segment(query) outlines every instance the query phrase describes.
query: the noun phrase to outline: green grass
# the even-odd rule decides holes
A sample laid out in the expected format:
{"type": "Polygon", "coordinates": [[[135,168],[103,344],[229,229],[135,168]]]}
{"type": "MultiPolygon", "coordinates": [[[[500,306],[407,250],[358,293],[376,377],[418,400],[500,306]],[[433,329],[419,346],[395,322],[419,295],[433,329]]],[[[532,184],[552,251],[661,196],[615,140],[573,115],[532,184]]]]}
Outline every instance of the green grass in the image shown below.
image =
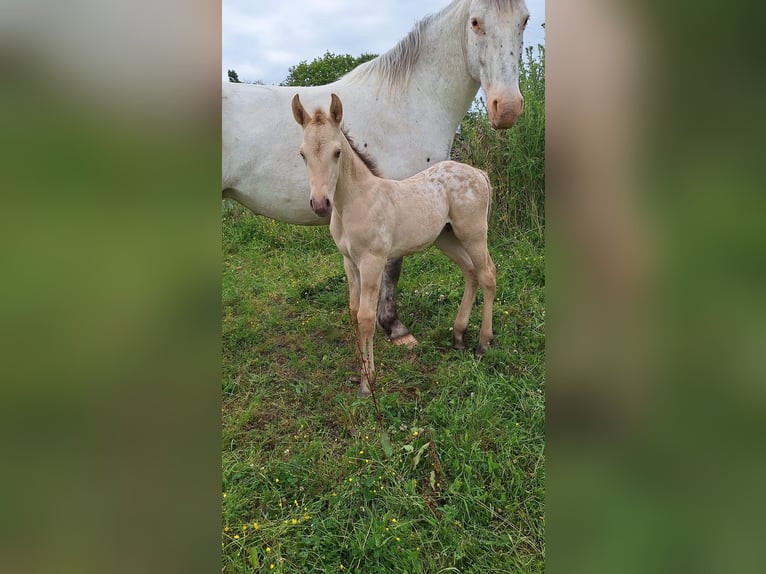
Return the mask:
{"type": "MultiPolygon", "coordinates": [[[[453,157],[489,171],[494,193],[490,228],[490,250],[498,270],[493,344],[479,362],[470,353],[451,350],[451,329],[463,290],[460,270],[435,249],[405,259],[399,286],[399,315],[421,343],[414,349],[395,347],[376,334],[377,402],[357,398],[355,343],[347,311],[348,295],[341,257],[326,228],[305,228],[276,223],[223,202],[223,572],[504,573],[536,573],[544,571],[544,194],[544,49],[537,60],[529,49],[521,65],[520,86],[525,96],[525,112],[512,130],[492,131],[480,107],[468,114],[453,148],[453,157]]],[[[465,340],[475,346],[480,318],[477,303],[465,340]]]]}
{"type": "MultiPolygon", "coordinates": [[[[534,233],[495,234],[489,247],[498,269],[494,344],[479,362],[470,353],[451,350],[451,326],[463,291],[460,270],[435,249],[405,259],[400,285],[399,314],[421,343],[416,349],[395,347],[376,334],[377,395],[381,418],[393,452],[386,456],[373,400],[359,399],[349,377],[357,373],[342,259],[325,228],[296,227],[256,217],[225,202],[223,217],[223,572],[476,572],[543,572],[544,551],[544,262],[540,238],[534,233]]],[[[466,342],[476,345],[480,312],[475,307],[466,342]]]]}

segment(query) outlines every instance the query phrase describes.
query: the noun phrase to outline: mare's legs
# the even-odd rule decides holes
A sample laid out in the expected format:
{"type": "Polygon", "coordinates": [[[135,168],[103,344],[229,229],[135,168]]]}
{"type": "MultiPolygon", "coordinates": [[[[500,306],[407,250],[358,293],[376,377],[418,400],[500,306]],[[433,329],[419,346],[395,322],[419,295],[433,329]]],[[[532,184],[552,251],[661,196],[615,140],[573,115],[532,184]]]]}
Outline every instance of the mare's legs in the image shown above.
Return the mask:
{"type": "Polygon", "coordinates": [[[435,242],[436,246],[461,268],[464,278],[464,291],[460,306],[453,326],[453,348],[458,349],[465,349],[464,335],[468,325],[470,314],[476,294],[478,280],[474,265],[468,253],[452,231],[444,231],[435,242]]]}
{"type": "Polygon", "coordinates": [[[417,341],[399,319],[397,312],[397,285],[401,271],[402,257],[387,262],[382,278],[377,309],[377,324],[394,344],[412,346],[417,345],[417,341]]]}
{"type": "Polygon", "coordinates": [[[370,395],[370,383],[374,378],[374,365],[373,342],[376,319],[376,312],[381,281],[385,265],[385,260],[370,256],[359,262],[360,288],[359,306],[357,315],[358,323],[358,343],[362,361],[362,369],[359,396],[365,397],[370,395]]]}

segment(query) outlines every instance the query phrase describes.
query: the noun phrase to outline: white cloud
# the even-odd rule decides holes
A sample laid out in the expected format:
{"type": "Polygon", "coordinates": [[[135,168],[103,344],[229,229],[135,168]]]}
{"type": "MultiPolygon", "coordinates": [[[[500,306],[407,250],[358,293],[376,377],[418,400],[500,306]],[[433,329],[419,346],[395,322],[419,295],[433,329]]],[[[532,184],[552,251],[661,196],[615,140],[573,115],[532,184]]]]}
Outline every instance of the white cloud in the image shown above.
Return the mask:
{"type": "MultiPolygon", "coordinates": [[[[303,60],[310,61],[323,55],[326,51],[357,56],[363,53],[382,53],[390,48],[411,29],[414,23],[427,14],[436,12],[448,4],[448,0],[423,0],[415,3],[410,0],[298,0],[267,2],[248,2],[241,0],[223,0],[222,13],[222,71],[225,79],[227,69],[236,69],[242,81],[260,81],[277,84],[287,77],[289,67],[303,60]]],[[[544,42],[540,25],[544,19],[544,0],[526,0],[532,17],[524,42],[533,45],[544,42]]]]}

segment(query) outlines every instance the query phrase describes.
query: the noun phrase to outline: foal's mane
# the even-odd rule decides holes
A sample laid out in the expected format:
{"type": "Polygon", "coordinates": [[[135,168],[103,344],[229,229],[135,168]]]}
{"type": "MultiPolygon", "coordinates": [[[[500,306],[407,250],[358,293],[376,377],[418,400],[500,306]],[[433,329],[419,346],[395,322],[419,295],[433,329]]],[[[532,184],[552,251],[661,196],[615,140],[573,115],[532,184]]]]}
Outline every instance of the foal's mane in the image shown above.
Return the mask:
{"type": "Polygon", "coordinates": [[[371,173],[377,177],[383,177],[378,168],[376,163],[367,152],[362,151],[354,142],[352,138],[349,134],[346,128],[342,126],[341,130],[353,151],[365,165],[369,169],[371,173]]]}

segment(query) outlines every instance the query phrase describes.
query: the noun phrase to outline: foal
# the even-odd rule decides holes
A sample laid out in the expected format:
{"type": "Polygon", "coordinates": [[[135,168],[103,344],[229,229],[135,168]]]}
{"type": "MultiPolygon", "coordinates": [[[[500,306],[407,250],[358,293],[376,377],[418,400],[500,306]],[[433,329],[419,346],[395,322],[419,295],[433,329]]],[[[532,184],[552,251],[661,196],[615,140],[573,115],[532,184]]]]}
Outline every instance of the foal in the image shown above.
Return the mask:
{"type": "Polygon", "coordinates": [[[403,181],[388,180],[378,176],[370,161],[355,150],[341,127],[343,110],[340,99],[332,93],[329,115],[318,109],[309,116],[296,93],[292,101],[294,120],[303,127],[303,141],[299,151],[307,166],[311,192],[309,205],[318,216],[331,215],[330,232],[343,257],[349,285],[351,321],[355,326],[363,364],[359,395],[368,397],[374,370],[373,339],[380,281],[387,260],[420,251],[434,244],[459,266],[465,278],[464,293],[454,325],[453,347],[464,350],[464,337],[478,284],[484,293],[482,321],[476,355],[482,355],[492,339],[492,309],[496,288],[495,267],[486,247],[490,198],[490,185],[486,173],[470,166],[452,161],[441,162],[403,181]]]}

